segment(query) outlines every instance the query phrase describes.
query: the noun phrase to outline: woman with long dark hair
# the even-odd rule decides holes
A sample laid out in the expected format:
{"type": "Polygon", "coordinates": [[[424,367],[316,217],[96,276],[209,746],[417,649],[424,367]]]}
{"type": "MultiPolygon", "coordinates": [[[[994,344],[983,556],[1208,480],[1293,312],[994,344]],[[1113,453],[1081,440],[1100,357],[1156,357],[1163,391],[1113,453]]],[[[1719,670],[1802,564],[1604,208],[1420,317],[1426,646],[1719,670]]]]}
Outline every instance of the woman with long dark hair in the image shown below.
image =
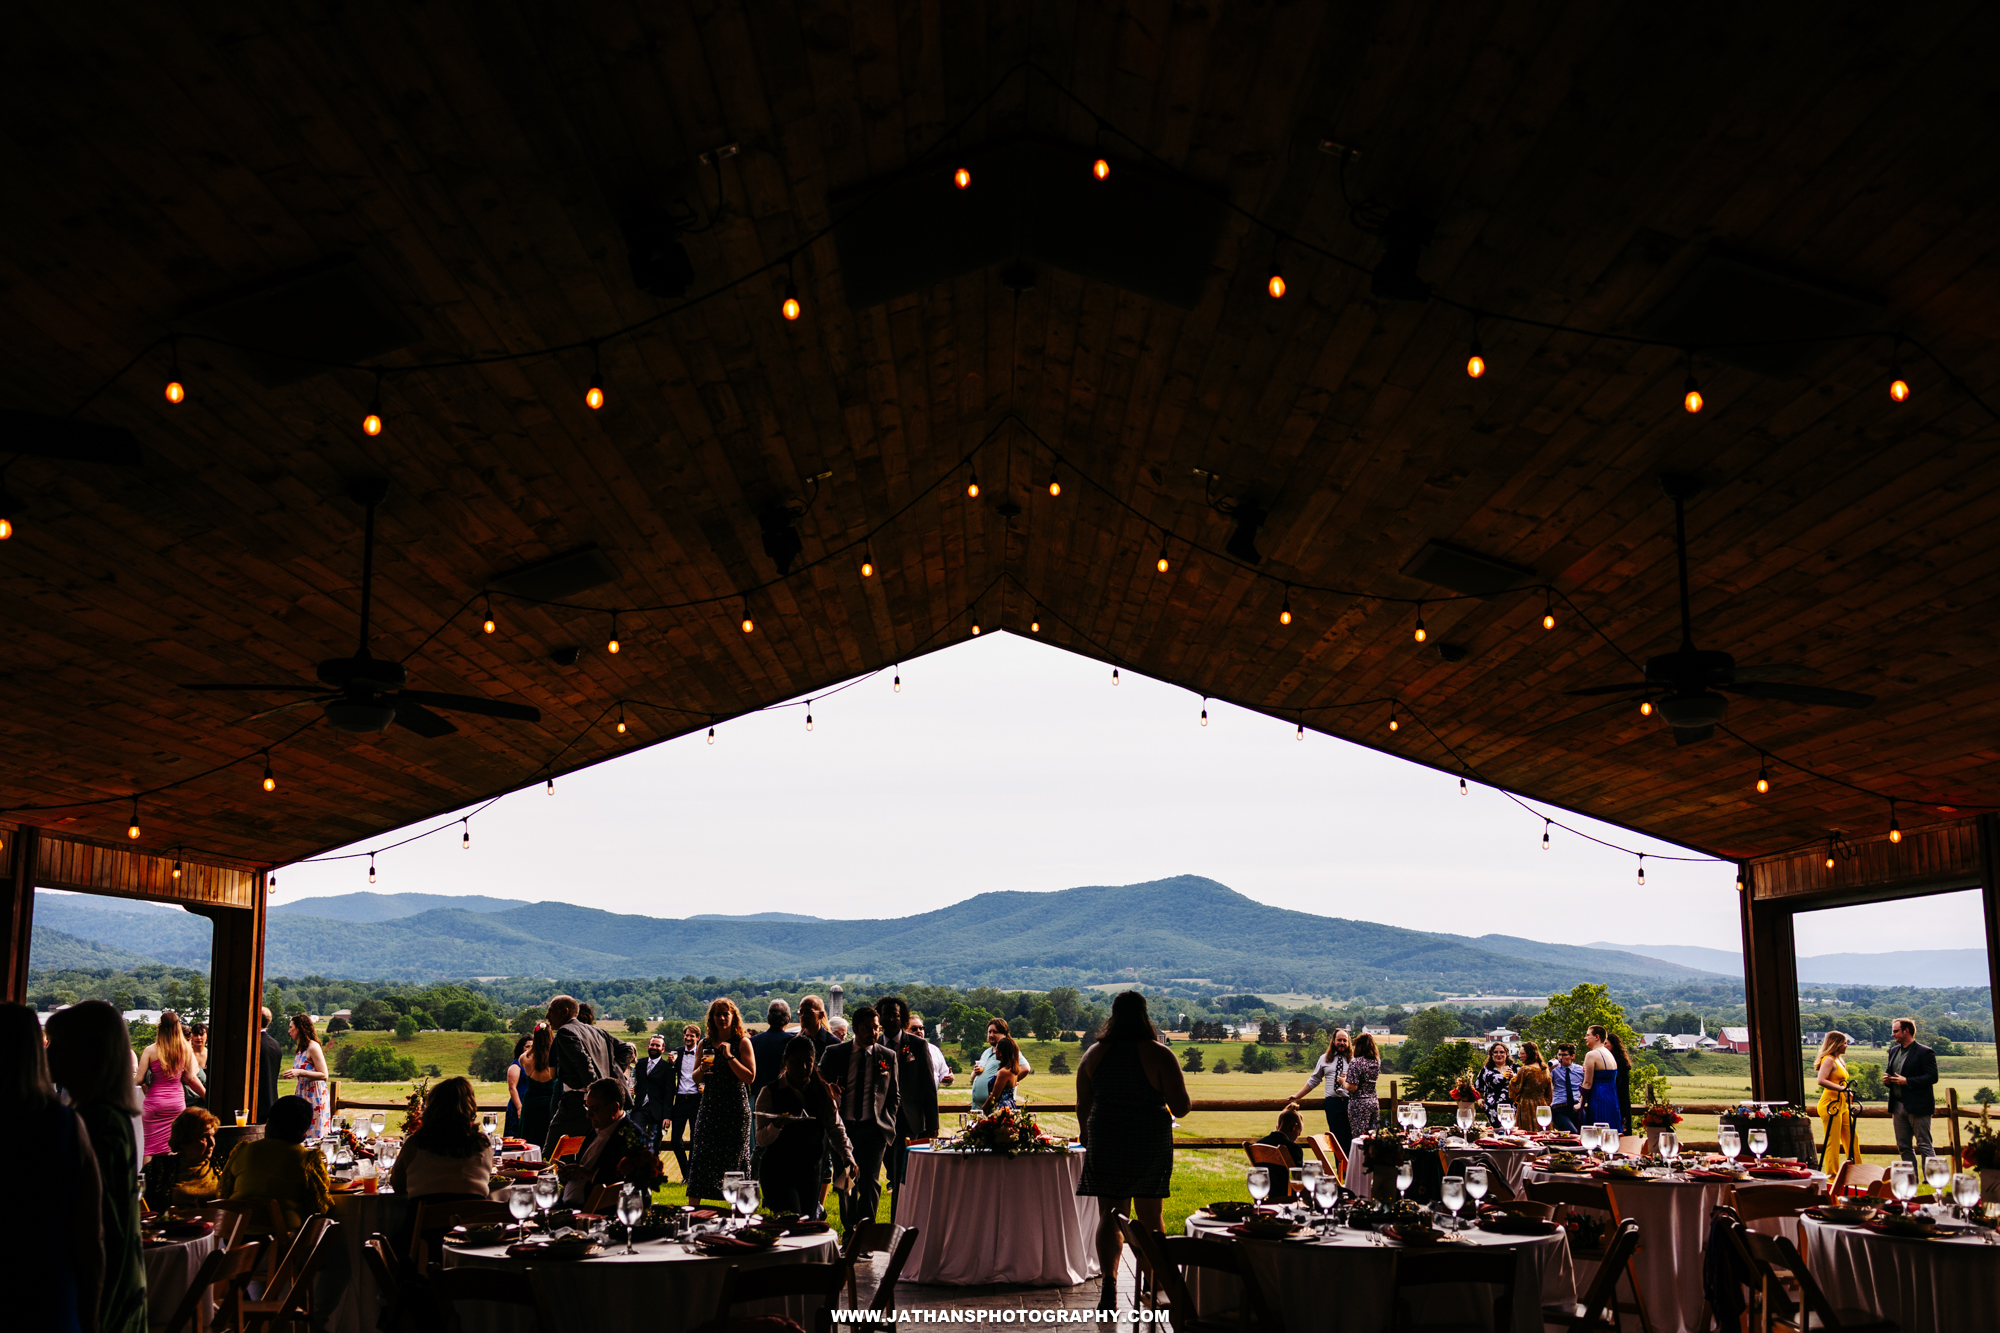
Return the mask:
{"type": "Polygon", "coordinates": [[[1173,1118],[1187,1114],[1191,1105],[1181,1070],[1170,1049],[1159,1040],[1141,992],[1118,993],[1099,1037],[1080,1061],[1076,1078],[1080,1137],[1086,1149],[1078,1195],[1098,1198],[1100,1218],[1095,1241],[1102,1275],[1099,1309],[1115,1308],[1121,1239],[1116,1218],[1122,1213],[1160,1233],[1163,1229],[1163,1202],[1171,1190],[1173,1118]]]}
{"type": "Polygon", "coordinates": [[[1020,1056],[1018,1043],[1010,1036],[1001,1036],[995,1044],[996,1069],[987,1098],[981,1109],[987,1112],[1016,1105],[1016,1090],[1019,1080],[1017,1067],[1020,1056]]]}
{"type": "Polygon", "coordinates": [[[1517,1123],[1524,1132],[1536,1132],[1539,1108],[1550,1105],[1553,1097],[1553,1080],[1537,1044],[1531,1040],[1523,1040],[1518,1071],[1510,1081],[1510,1094],[1517,1111],[1517,1123]]]}
{"type": "Polygon", "coordinates": [[[773,1212],[796,1212],[813,1218],[821,1209],[822,1157],[830,1157],[834,1175],[844,1175],[853,1161],[852,1147],[839,1113],[837,1095],[817,1070],[817,1046],[808,1035],[793,1036],[784,1047],[779,1077],[760,1092],[755,1105],[757,1144],[762,1150],[760,1173],[765,1202],[773,1212]]]}
{"type": "Polygon", "coordinates": [[[491,1141],[481,1130],[473,1084],[465,1077],[453,1077],[435,1084],[427,1094],[418,1130],[409,1135],[396,1159],[390,1182],[397,1195],[418,1203],[431,1199],[487,1198],[494,1164],[491,1141]]]}
{"type": "Polygon", "coordinates": [[[1511,1081],[1514,1072],[1506,1042],[1496,1040],[1490,1044],[1488,1058],[1475,1074],[1474,1087],[1489,1116],[1497,1118],[1499,1106],[1513,1104],[1511,1081]]]}
{"type": "Polygon", "coordinates": [[[140,1111],[129,1033],[120,1013],[106,1002],[91,999],[51,1014],[46,1025],[48,1069],[86,1128],[97,1166],[104,1261],[96,1327],[99,1333],[146,1333],[148,1325],[140,1236],[138,1139],[140,1111]]]}
{"type": "Polygon", "coordinates": [[[1354,1056],[1349,1062],[1346,1081],[1349,1092],[1349,1121],[1353,1136],[1361,1137],[1373,1134],[1379,1121],[1378,1081],[1381,1065],[1375,1038],[1365,1031],[1354,1039],[1354,1056]]]}
{"type": "Polygon", "coordinates": [[[560,1090],[551,1056],[552,1031],[546,1021],[538,1021],[530,1035],[529,1046],[517,1059],[519,1100],[521,1109],[519,1119],[519,1136],[534,1145],[545,1142],[560,1090]]]}
{"type": "Polygon", "coordinates": [[[752,1117],[748,1089],[755,1079],[755,1056],[741,1016],[734,1002],[725,997],[712,1002],[706,1014],[705,1073],[700,1104],[693,1130],[692,1150],[687,1176],[687,1201],[692,1204],[704,1199],[722,1200],[721,1177],[730,1172],[751,1172],[752,1117]]]}
{"type": "Polygon", "coordinates": [[[319,1138],[326,1134],[329,1121],[328,1086],[329,1072],[323,1049],[317,1040],[313,1022],[309,1014],[301,1012],[292,1016],[290,1029],[296,1048],[292,1067],[278,1071],[278,1078],[295,1081],[297,1093],[311,1107],[313,1114],[306,1138],[319,1138]]]}
{"type": "Polygon", "coordinates": [[[1621,1136],[1631,1132],[1632,1110],[1630,1087],[1630,1077],[1632,1065],[1624,1044],[1615,1030],[1609,1030],[1606,1036],[1606,1042],[1615,1063],[1615,1084],[1618,1112],[1617,1128],[1621,1136]]]}
{"type": "Polygon", "coordinates": [[[105,1254],[100,1216],[104,1208],[104,1191],[87,1127],[76,1111],[63,1105],[51,1080],[40,1021],[24,1004],[0,1003],[0,1141],[31,1150],[17,1153],[9,1173],[11,1188],[35,1205],[0,1209],[0,1251],[26,1280],[10,1283],[9,1304],[18,1327],[68,1333],[97,1333],[99,1297],[104,1278],[105,1254]]]}

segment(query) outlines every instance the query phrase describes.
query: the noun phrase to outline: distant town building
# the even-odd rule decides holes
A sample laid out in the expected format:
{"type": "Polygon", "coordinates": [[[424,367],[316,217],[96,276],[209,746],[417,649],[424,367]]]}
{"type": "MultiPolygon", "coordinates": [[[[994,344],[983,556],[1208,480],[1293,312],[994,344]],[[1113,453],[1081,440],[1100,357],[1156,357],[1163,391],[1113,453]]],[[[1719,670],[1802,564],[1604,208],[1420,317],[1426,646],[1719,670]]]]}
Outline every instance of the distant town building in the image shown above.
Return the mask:
{"type": "Polygon", "coordinates": [[[1382,1038],[1392,1035],[1392,1029],[1386,1025],[1381,1026],[1363,1026],[1362,1032],[1373,1037],[1382,1038]]]}
{"type": "Polygon", "coordinates": [[[1747,1027],[1725,1027],[1719,1029],[1716,1041],[1716,1049],[1724,1051],[1739,1052],[1749,1052],[1751,1048],[1750,1032],[1747,1027]]]}

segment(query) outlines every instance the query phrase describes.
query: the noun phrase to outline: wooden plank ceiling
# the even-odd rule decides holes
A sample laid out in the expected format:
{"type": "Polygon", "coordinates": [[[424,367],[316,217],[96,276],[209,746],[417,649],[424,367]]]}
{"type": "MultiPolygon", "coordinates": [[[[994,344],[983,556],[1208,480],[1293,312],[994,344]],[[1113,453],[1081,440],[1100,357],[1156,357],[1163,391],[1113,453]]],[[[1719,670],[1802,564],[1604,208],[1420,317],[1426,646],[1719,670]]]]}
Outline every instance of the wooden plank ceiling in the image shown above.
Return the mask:
{"type": "MultiPolygon", "coordinates": [[[[1323,137],[1359,148],[1349,188],[1438,221],[1419,268],[1440,293],[1477,309],[1631,331],[1712,251],[1747,256],[1881,302],[1880,322],[1929,344],[1965,383],[1906,353],[1911,401],[1888,399],[1889,341],[1825,343],[1792,378],[1696,356],[1708,410],[1682,413],[1679,352],[1486,321],[1484,379],[1464,375],[1469,319],[1444,304],[1373,299],[1366,275],[1297,252],[1282,302],[1264,295],[1272,238],[1232,217],[1196,308],[1181,310],[1041,265],[1018,297],[991,267],[865,310],[848,306],[833,241],[814,242],[794,265],[806,317],[779,320],[780,269],[603,348],[608,407],[584,410],[589,351],[391,377],[382,436],[361,434],[371,377],[337,370],[271,390],[214,344],[181,344],[187,403],[167,406],[162,347],[80,414],[131,429],[146,455],[138,470],[22,458],[4,475],[19,532],[0,549],[0,803],[10,809],[125,797],[277,743],[313,713],[241,720],[280,697],[191,695],[184,681],[299,679],[354,645],[361,545],[349,479],[387,475],[375,600],[377,655],[409,658],[414,686],[533,702],[539,726],[465,717],[447,738],[310,729],[275,750],[280,790],[260,791],[258,759],[146,799],[144,844],[280,863],[837,681],[963,637],[974,595],[981,625],[1022,632],[1040,603],[1043,639],[1254,707],[1451,770],[1460,762],[1420,725],[1388,732],[1383,698],[1402,699],[1488,781],[1701,849],[1744,856],[1887,825],[1885,802],[1779,767],[1769,796],[1752,793],[1758,748],[1900,800],[1906,826],[2000,799],[1996,423],[1970,399],[2000,381],[1991,11],[1946,6],[1913,23],[1888,10],[1566,4],[772,3],[102,5],[87,1],[15,13],[5,104],[0,406],[64,415],[192,311],[250,283],[350,254],[421,332],[389,366],[581,342],[671,306],[634,288],[617,217],[634,190],[679,194],[713,228],[685,237],[700,294],[758,270],[829,221],[831,194],[907,168],[983,97],[963,144],[1032,132],[1089,148],[1097,126],[1019,62],[1033,60],[1145,149],[1293,235],[1372,266],[1381,247],[1352,226],[1323,137]],[[1865,712],[1736,700],[1727,736],[1677,748],[1659,721],[1560,693],[1634,674],[1574,613],[1544,633],[1540,595],[1431,605],[1419,647],[1410,606],[1296,592],[1281,628],[1282,579],[1420,597],[1442,591],[1399,572],[1434,537],[1534,569],[1635,659],[1678,642],[1667,467],[1701,473],[1708,488],[1690,507],[1696,637],[1745,661],[1802,663],[1814,683],[1879,695],[1865,712]],[[497,602],[501,634],[454,610],[507,569],[596,542],[620,577],[580,599],[605,609],[728,596],[772,581],[755,511],[832,472],[801,527],[808,562],[910,509],[872,539],[873,580],[843,556],[755,595],[756,635],[738,632],[739,602],[620,618],[620,655],[604,654],[605,615],[497,602]],[[1196,466],[1268,504],[1264,572],[1184,549],[1167,577],[1153,570],[1162,528],[1220,549],[1231,527],[1205,504],[1196,466]],[[1072,462],[1079,479],[1049,497],[1049,453],[1012,425],[980,457],[976,503],[952,465],[1011,413],[1072,462]],[[742,150],[713,173],[695,155],[732,142],[742,150]],[[635,727],[621,739],[604,719],[621,698],[635,727]]],[[[13,817],[115,840],[129,815],[118,800],[13,817]]]]}

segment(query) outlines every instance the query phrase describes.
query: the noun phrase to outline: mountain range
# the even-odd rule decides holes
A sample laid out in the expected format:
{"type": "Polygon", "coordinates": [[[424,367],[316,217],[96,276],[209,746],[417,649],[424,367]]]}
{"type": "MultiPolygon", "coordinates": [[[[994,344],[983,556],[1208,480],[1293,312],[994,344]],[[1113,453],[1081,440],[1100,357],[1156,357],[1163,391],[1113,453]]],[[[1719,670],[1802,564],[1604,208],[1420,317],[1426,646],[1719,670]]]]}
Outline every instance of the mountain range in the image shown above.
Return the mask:
{"type": "MultiPolygon", "coordinates": [[[[1268,907],[1201,876],[1181,876],[1142,884],[982,894],[935,911],[886,920],[831,920],[777,912],[678,919],[619,914],[567,903],[434,895],[359,893],[301,900],[271,910],[265,969],[272,976],[422,979],[504,975],[591,978],[685,975],[906,978],[944,983],[1025,986],[1181,979],[1227,987],[1392,999],[1429,998],[1437,992],[1545,993],[1589,979],[1623,989],[1741,977],[1739,954],[1691,946],[1568,945],[1495,934],[1469,938],[1268,907]]],[[[38,892],[33,966],[132,966],[135,958],[199,967],[208,961],[209,925],[177,908],[110,898],[38,892]]],[[[1801,979],[1884,985],[1974,985],[1986,981],[1982,949],[1800,959],[1801,979]]]]}

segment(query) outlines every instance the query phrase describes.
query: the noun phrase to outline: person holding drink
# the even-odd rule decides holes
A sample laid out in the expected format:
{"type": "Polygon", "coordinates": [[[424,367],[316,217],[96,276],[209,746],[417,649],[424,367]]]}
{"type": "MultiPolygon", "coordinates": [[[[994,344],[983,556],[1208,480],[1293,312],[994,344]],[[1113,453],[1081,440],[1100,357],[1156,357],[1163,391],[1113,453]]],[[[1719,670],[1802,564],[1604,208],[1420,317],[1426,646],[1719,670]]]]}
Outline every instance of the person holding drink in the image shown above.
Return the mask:
{"type": "Polygon", "coordinates": [[[1822,1040],[1815,1062],[1815,1083],[1821,1089],[1818,1101],[1819,1116],[1825,1131],[1821,1168],[1829,1177],[1837,1176],[1840,1164],[1853,1156],[1853,1099],[1848,1071],[1844,1059],[1848,1044],[1847,1035],[1838,1031],[1828,1031],[1822,1040]]]}

